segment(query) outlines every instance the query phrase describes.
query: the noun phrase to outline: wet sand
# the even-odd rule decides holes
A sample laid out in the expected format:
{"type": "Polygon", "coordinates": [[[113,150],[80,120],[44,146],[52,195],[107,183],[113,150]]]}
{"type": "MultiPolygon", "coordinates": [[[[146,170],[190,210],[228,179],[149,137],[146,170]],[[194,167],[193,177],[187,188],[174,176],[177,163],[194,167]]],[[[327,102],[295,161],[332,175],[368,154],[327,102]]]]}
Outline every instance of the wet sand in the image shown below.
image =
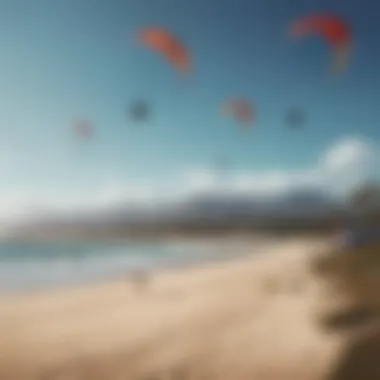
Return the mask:
{"type": "Polygon", "coordinates": [[[137,284],[127,277],[117,281],[33,295],[2,297],[0,303],[0,380],[40,379],[79,380],[177,379],[264,380],[329,379],[347,345],[347,336],[325,332],[316,321],[322,310],[320,284],[309,272],[309,261],[326,247],[326,242],[314,239],[286,239],[272,244],[265,255],[254,255],[227,262],[221,262],[201,267],[158,274],[137,284]]]}

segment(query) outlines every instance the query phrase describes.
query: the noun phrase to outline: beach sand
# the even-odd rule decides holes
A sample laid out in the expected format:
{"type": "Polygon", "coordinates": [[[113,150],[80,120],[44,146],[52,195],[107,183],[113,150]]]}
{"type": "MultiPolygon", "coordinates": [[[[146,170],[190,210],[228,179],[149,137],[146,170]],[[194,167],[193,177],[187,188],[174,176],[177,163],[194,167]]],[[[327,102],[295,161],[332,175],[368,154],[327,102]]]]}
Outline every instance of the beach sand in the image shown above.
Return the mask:
{"type": "Polygon", "coordinates": [[[309,261],[320,251],[326,248],[326,242],[314,239],[287,239],[282,242],[274,242],[267,254],[250,256],[226,262],[221,262],[201,267],[156,274],[146,283],[133,284],[127,277],[113,282],[52,291],[47,293],[2,297],[0,301],[0,380],[38,379],[51,380],[130,380],[151,380],[155,379],[190,380],[223,379],[234,380],[323,380],[345,380],[337,375],[337,368],[352,338],[342,334],[326,332],[319,326],[317,317],[323,308],[319,281],[309,272],[309,261]]]}

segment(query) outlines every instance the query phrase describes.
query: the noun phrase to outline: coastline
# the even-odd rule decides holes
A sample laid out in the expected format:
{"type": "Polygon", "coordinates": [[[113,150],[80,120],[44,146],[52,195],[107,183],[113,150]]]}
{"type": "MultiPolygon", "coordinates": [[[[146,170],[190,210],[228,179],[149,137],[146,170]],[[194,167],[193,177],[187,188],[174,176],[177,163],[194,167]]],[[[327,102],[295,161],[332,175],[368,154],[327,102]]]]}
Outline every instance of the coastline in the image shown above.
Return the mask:
{"type": "Polygon", "coordinates": [[[267,254],[249,256],[203,266],[165,272],[155,274],[146,289],[138,290],[128,277],[120,280],[37,294],[0,297],[0,334],[2,341],[0,348],[0,376],[1,380],[42,379],[134,379],[139,380],[151,374],[169,374],[179,370],[191,373],[191,379],[199,379],[203,376],[212,379],[250,379],[256,376],[260,379],[323,379],[337,357],[344,338],[322,334],[315,325],[312,315],[317,302],[316,283],[308,273],[306,263],[326,242],[307,239],[277,241],[267,254]],[[294,281],[302,286],[294,291],[294,281]],[[305,364],[312,357],[314,365],[305,364]]]}
{"type": "Polygon", "coordinates": [[[163,239],[155,242],[140,240],[109,243],[105,242],[98,243],[94,242],[58,242],[22,243],[7,243],[0,247],[5,253],[0,252],[0,294],[25,292],[30,293],[48,290],[107,282],[119,277],[124,278],[131,276],[136,272],[157,273],[208,265],[221,261],[228,261],[254,254],[266,253],[276,241],[273,237],[259,236],[228,235],[224,237],[179,238],[163,239]]]}

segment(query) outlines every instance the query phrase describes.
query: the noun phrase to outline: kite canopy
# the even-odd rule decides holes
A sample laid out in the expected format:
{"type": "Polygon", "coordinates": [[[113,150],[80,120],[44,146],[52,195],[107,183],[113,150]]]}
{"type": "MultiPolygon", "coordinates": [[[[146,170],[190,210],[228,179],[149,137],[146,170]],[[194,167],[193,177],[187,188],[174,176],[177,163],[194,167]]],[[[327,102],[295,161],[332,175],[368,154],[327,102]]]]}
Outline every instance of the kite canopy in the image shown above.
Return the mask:
{"type": "Polygon", "coordinates": [[[74,122],[74,131],[77,137],[81,138],[82,139],[90,139],[94,134],[94,128],[92,124],[89,120],[83,119],[79,119],[74,122]]]}
{"type": "Polygon", "coordinates": [[[342,18],[332,15],[315,15],[307,16],[294,22],[291,26],[291,33],[294,38],[307,37],[311,35],[318,34],[333,48],[334,56],[334,71],[342,71],[347,66],[352,48],[353,37],[351,28],[342,18]]]}
{"type": "Polygon", "coordinates": [[[286,124],[291,128],[300,128],[304,126],[306,119],[304,114],[301,109],[293,108],[287,112],[286,117],[286,124]]]}
{"type": "Polygon", "coordinates": [[[139,35],[139,41],[147,47],[156,51],[166,57],[167,60],[178,70],[183,73],[186,73],[190,71],[192,66],[189,52],[186,48],[176,37],[166,30],[162,28],[149,28],[141,31],[139,35]]]}
{"type": "Polygon", "coordinates": [[[230,116],[234,116],[237,121],[244,124],[249,124],[253,123],[255,114],[254,106],[249,102],[245,100],[239,100],[232,100],[228,102],[225,107],[226,114],[230,116]]]}
{"type": "Polygon", "coordinates": [[[133,120],[140,121],[145,120],[148,118],[149,114],[149,107],[147,103],[143,101],[138,101],[134,103],[133,103],[129,109],[128,110],[128,114],[133,120]]]}

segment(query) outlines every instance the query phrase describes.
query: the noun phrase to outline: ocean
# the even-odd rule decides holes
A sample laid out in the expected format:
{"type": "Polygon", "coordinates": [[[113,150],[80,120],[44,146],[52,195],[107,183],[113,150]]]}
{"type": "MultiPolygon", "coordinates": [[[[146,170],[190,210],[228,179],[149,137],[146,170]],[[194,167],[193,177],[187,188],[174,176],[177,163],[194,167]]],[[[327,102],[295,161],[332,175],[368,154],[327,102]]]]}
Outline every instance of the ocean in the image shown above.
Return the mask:
{"type": "Polygon", "coordinates": [[[94,282],[127,274],[137,270],[149,271],[193,265],[200,265],[206,262],[234,257],[245,252],[246,245],[242,240],[237,241],[233,240],[228,242],[224,241],[202,241],[146,243],[129,242],[115,244],[105,243],[70,243],[66,242],[56,243],[30,243],[0,242],[0,293],[39,291],[64,286],[94,282]]]}

